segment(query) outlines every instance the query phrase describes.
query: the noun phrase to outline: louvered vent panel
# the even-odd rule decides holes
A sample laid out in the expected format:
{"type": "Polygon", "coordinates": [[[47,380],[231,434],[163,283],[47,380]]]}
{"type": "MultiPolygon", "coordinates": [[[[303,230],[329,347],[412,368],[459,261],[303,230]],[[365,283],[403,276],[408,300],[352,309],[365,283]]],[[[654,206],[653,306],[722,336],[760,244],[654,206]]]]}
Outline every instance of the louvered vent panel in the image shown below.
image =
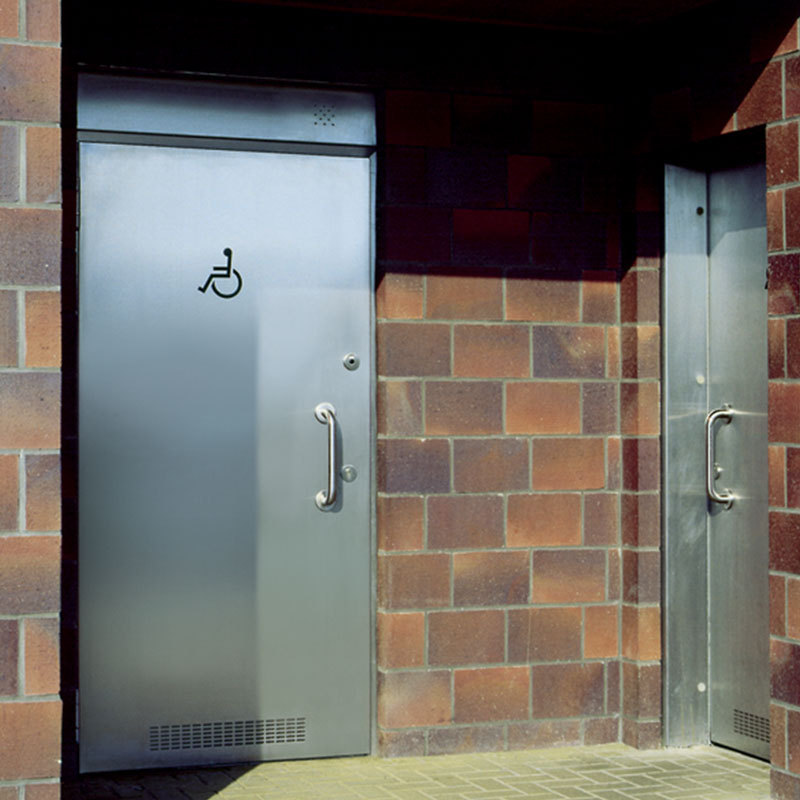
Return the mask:
{"type": "Polygon", "coordinates": [[[151,726],[149,730],[149,751],[161,751],[249,746],[253,745],[298,743],[306,741],[306,717],[256,720],[220,721],[151,726]]]}
{"type": "Polygon", "coordinates": [[[770,743],[770,719],[753,714],[738,709],[734,709],[734,732],[738,734],[764,742],[770,743]]]}

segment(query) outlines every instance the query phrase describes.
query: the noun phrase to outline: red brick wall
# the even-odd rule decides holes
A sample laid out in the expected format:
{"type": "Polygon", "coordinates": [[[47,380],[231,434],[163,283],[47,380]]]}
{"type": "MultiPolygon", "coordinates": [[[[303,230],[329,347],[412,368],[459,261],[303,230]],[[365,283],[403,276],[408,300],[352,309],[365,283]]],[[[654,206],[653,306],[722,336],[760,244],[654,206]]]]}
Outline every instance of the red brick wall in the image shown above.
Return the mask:
{"type": "Polygon", "coordinates": [[[659,262],[643,216],[631,236],[634,259],[621,263],[618,167],[609,154],[611,111],[605,106],[394,90],[386,95],[379,218],[378,355],[378,664],[378,720],[382,753],[430,753],[618,741],[651,747],[660,741],[659,432],[659,262]]]}
{"type": "Polygon", "coordinates": [[[16,799],[25,790],[57,798],[61,755],[61,704],[59,698],[60,520],[61,505],[59,441],[60,399],[60,144],[59,115],[60,89],[59,8],[56,0],[0,0],[0,264],[0,598],[0,782],[4,783],[3,798],[16,799]]]}

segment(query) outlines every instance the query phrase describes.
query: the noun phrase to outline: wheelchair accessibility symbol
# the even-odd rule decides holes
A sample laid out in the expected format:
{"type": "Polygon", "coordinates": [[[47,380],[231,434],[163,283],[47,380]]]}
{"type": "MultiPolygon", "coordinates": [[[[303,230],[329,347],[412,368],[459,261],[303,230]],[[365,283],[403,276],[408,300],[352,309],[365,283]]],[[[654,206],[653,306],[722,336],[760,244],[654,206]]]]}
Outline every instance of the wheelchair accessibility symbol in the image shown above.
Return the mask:
{"type": "MultiPolygon", "coordinates": [[[[204,285],[197,288],[201,293],[205,293],[210,286],[217,296],[224,299],[229,299],[234,297],[242,290],[242,278],[240,274],[237,270],[232,268],[232,248],[224,248],[223,253],[227,258],[227,266],[214,266],[204,285]],[[227,280],[235,278],[236,283],[235,290],[227,292],[220,291],[217,285],[217,280],[227,280]]],[[[224,288],[230,288],[229,285],[224,288]]]]}

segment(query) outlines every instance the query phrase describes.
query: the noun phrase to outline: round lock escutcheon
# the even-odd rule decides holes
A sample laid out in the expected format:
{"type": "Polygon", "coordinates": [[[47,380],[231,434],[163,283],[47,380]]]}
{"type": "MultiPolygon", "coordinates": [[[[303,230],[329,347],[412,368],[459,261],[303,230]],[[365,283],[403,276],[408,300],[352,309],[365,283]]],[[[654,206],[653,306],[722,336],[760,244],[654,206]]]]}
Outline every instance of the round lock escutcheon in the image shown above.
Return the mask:
{"type": "Polygon", "coordinates": [[[343,363],[346,369],[350,371],[356,371],[360,365],[360,358],[356,354],[351,352],[344,356],[343,363]]]}

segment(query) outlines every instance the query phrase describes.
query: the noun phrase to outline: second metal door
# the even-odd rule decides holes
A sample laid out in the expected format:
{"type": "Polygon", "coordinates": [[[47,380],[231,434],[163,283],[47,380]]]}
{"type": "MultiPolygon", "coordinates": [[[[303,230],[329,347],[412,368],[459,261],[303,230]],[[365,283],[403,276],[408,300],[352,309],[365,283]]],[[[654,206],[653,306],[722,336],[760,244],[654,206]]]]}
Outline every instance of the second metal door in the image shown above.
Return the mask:
{"type": "Polygon", "coordinates": [[[769,756],[768,560],[766,258],[765,179],[763,164],[703,172],[668,166],[666,178],[665,374],[666,636],[666,715],[668,744],[686,744],[709,739],[765,758],[769,756]]]}

